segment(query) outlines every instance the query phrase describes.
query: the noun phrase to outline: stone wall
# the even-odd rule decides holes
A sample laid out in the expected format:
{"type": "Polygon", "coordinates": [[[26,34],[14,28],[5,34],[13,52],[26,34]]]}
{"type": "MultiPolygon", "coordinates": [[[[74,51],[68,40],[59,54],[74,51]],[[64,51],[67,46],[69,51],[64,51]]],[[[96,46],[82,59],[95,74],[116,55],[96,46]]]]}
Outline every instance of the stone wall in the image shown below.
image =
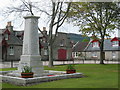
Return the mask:
{"type": "Polygon", "coordinates": [[[59,49],[63,49],[66,50],[66,59],[68,60],[72,59],[72,45],[70,43],[70,39],[68,37],[67,33],[61,33],[59,32],[56,38],[53,46],[54,46],[53,49],[53,53],[54,55],[53,56],[54,60],[59,60],[58,55],[58,51],[59,49]]]}
{"type": "Polygon", "coordinates": [[[20,56],[22,55],[22,46],[20,45],[15,45],[13,46],[14,48],[14,55],[10,55],[10,47],[9,49],[10,45],[7,49],[7,61],[11,61],[11,60],[15,61],[18,60],[16,61],[20,60],[20,56]]]}
{"type": "MultiPolygon", "coordinates": [[[[83,53],[82,54],[82,56],[75,57],[75,56],[72,58],[77,59],[83,59],[92,60],[90,59],[95,60],[99,60],[100,58],[100,52],[97,51],[97,52],[77,52],[79,54],[83,53]],[[96,55],[96,57],[93,57],[93,54],[95,53],[96,55]],[[83,57],[84,55],[85,57],[86,58],[83,57]]],[[[105,51],[105,60],[120,60],[120,51],[105,51]],[[115,53],[115,56],[113,56],[113,53],[115,53]]],[[[73,52],[75,55],[76,52],[73,52]]]]}
{"type": "Polygon", "coordinates": [[[106,51],[105,54],[105,59],[108,60],[119,60],[120,58],[120,51],[106,51]],[[115,55],[114,56],[114,54],[115,54],[115,55]]]}

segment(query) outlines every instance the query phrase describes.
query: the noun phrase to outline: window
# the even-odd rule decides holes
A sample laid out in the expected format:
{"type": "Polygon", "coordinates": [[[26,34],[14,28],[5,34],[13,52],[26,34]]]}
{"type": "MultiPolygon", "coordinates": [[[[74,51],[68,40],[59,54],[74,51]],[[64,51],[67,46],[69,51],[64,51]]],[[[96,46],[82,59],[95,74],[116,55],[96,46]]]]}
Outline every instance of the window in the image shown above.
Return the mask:
{"type": "Polygon", "coordinates": [[[99,42],[93,42],[93,47],[99,47],[99,42]]]}
{"type": "Polygon", "coordinates": [[[115,37],[111,40],[111,42],[113,47],[117,47],[120,46],[120,42],[119,38],[115,37]]]}
{"type": "Polygon", "coordinates": [[[78,56],[78,52],[73,52],[72,55],[73,58],[77,58],[78,56]]]}
{"type": "Polygon", "coordinates": [[[47,49],[44,49],[44,55],[48,55],[48,53],[47,49]]]}
{"type": "Polygon", "coordinates": [[[78,52],[76,52],[75,57],[78,57],[78,52]]]}
{"type": "Polygon", "coordinates": [[[112,41],[112,46],[119,46],[119,41],[112,41]]]}
{"type": "Polygon", "coordinates": [[[10,52],[9,55],[14,55],[14,47],[12,46],[10,46],[9,49],[10,52]]]}
{"type": "Polygon", "coordinates": [[[92,55],[93,58],[97,58],[98,57],[96,52],[93,52],[92,55]]]}
{"type": "Polygon", "coordinates": [[[43,39],[43,43],[46,43],[45,39],[44,41],[43,39]]]}
{"type": "Polygon", "coordinates": [[[18,38],[22,40],[22,37],[21,36],[18,38]]]}
{"type": "Polygon", "coordinates": [[[75,56],[74,54],[75,58],[77,58],[79,57],[79,52],[75,52],[75,56]]]}
{"type": "Polygon", "coordinates": [[[8,34],[5,34],[5,40],[8,40],[8,34]]]}
{"type": "Polygon", "coordinates": [[[45,43],[46,43],[46,41],[45,37],[43,37],[42,42],[45,43]]]}
{"type": "Polygon", "coordinates": [[[75,52],[72,52],[72,56],[74,59],[75,55],[75,52]]]}
{"type": "Polygon", "coordinates": [[[19,33],[15,32],[15,36],[19,35],[17,34],[19,33]]]}
{"type": "Polygon", "coordinates": [[[64,44],[64,39],[60,41],[60,46],[64,46],[63,42],[64,44]]]}
{"type": "Polygon", "coordinates": [[[116,53],[114,52],[112,52],[112,58],[115,58],[116,57],[116,53]]]}
{"type": "Polygon", "coordinates": [[[39,40],[42,42],[42,39],[39,40]]]}

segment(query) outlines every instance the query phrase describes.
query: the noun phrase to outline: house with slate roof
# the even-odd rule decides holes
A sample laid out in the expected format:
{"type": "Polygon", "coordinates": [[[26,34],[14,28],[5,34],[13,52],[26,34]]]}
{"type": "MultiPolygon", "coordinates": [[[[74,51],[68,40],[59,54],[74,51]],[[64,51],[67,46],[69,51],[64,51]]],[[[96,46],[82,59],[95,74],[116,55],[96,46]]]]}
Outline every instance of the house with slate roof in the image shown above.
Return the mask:
{"type": "Polygon", "coordinates": [[[72,48],[73,44],[68,36],[68,34],[66,33],[59,32],[57,35],[56,39],[53,45],[53,49],[54,47],[53,52],[54,53],[53,58],[56,60],[72,60],[72,48]]]}
{"type": "Polygon", "coordinates": [[[41,55],[41,58],[44,61],[48,60],[48,43],[47,44],[48,36],[47,35],[46,27],[43,27],[43,30],[42,33],[39,33],[39,47],[40,47],[40,55],[41,55]],[[43,34],[42,34],[43,33],[43,34]]]}
{"type": "Polygon", "coordinates": [[[84,36],[80,34],[70,33],[68,33],[68,37],[75,45],[78,41],[81,42],[84,40],[89,41],[91,39],[88,37],[84,36]]]}
{"type": "MultiPolygon", "coordinates": [[[[89,40],[91,38],[85,37],[84,37],[81,35],[69,33],[58,32],[55,40],[53,44],[53,59],[55,60],[59,60],[59,61],[63,60],[61,61],[65,60],[63,61],[68,60],[73,60],[72,52],[72,48],[76,42],[80,41],[78,42],[80,42],[85,39],[89,40]]],[[[41,54],[42,60],[48,60],[48,46],[47,48],[48,44],[47,42],[48,38],[48,37],[44,37],[46,36],[47,36],[47,32],[45,27],[43,27],[43,31],[42,31],[45,35],[45,36],[42,34],[40,36],[40,40],[41,54]]]]}
{"type": "MultiPolygon", "coordinates": [[[[67,33],[58,32],[58,33],[55,40],[53,44],[53,59],[56,60],[62,61],[61,60],[63,61],[64,60],[72,60],[72,45],[73,45],[70,40],[67,33]]],[[[48,50],[48,38],[49,40],[46,29],[47,28],[43,27],[43,31],[41,31],[45,34],[40,34],[40,51],[42,59],[43,60],[48,60],[48,55],[49,57],[48,50]]]]}
{"type": "Polygon", "coordinates": [[[73,46],[72,51],[72,57],[75,59],[73,60],[78,59],[86,59],[86,52],[84,50],[87,46],[89,42],[79,42],[79,41],[73,46]]]}
{"type": "Polygon", "coordinates": [[[15,35],[15,31],[13,31],[13,26],[11,26],[11,22],[8,22],[6,28],[4,29],[0,29],[0,36],[1,38],[0,43],[0,47],[2,50],[1,51],[2,53],[0,57],[1,59],[1,61],[11,61],[12,60],[13,61],[20,60],[20,56],[22,53],[22,43],[23,43],[21,39],[20,39],[16,36],[15,35]]]}
{"type": "MultiPolygon", "coordinates": [[[[82,59],[95,60],[99,60],[100,58],[100,47],[99,40],[91,40],[88,42],[80,42],[76,43],[76,44],[73,48],[72,55],[74,59],[82,59]]],[[[120,36],[116,37],[115,37],[111,39],[105,39],[104,42],[104,59],[107,60],[120,60],[120,36]]],[[[120,31],[119,29],[119,33],[120,35],[120,31]]]]}
{"type": "MultiPolygon", "coordinates": [[[[1,32],[0,35],[1,38],[0,45],[1,48],[0,49],[2,53],[0,57],[2,59],[0,60],[7,61],[11,61],[20,60],[20,57],[22,53],[22,47],[24,31],[17,31],[13,30],[13,25],[12,27],[11,22],[8,22],[6,27],[5,29],[1,29],[0,32],[1,32]]],[[[72,55],[72,48],[74,44],[78,41],[80,42],[81,41],[85,39],[86,39],[90,40],[89,39],[88,37],[84,37],[81,35],[80,35],[69,33],[58,32],[57,36],[53,45],[53,59],[56,60],[73,60],[72,55]]],[[[45,27],[43,27],[42,33],[39,33],[39,43],[41,59],[44,60],[48,60],[48,55],[49,57],[48,50],[48,38],[49,40],[47,33],[47,31],[45,27]]]]}
{"type": "MultiPolygon", "coordinates": [[[[120,38],[115,37],[112,39],[105,39],[104,44],[104,59],[107,60],[119,60],[120,58],[120,38]]],[[[97,40],[92,40],[89,44],[87,48],[86,47],[84,51],[86,52],[86,58],[89,59],[100,59],[100,50],[99,41],[97,40]]]]}

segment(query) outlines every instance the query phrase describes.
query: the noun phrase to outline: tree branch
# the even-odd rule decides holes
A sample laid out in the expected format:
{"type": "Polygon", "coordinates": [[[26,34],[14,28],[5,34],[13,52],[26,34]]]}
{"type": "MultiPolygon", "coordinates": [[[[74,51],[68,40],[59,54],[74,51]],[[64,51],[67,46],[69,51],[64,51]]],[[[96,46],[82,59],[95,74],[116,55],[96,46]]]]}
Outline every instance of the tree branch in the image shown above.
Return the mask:
{"type": "Polygon", "coordinates": [[[61,25],[60,23],[59,26],[57,27],[59,27],[63,24],[69,13],[70,8],[71,4],[71,1],[68,5],[67,11],[66,11],[64,16],[63,17],[59,22],[61,21],[61,25]]]}
{"type": "MultiPolygon", "coordinates": [[[[61,19],[58,20],[60,21],[55,22],[54,25],[58,24],[57,23],[62,21],[63,22],[64,22],[68,15],[69,10],[71,5],[71,1],[68,5],[68,7],[65,13],[61,19]]],[[[60,26],[63,24],[62,22],[60,26]]],[[[62,13],[62,10],[61,11],[62,13]]]]}
{"type": "Polygon", "coordinates": [[[33,7],[46,14],[50,16],[53,16],[51,15],[46,11],[39,8],[33,5],[32,4],[33,7]]]}

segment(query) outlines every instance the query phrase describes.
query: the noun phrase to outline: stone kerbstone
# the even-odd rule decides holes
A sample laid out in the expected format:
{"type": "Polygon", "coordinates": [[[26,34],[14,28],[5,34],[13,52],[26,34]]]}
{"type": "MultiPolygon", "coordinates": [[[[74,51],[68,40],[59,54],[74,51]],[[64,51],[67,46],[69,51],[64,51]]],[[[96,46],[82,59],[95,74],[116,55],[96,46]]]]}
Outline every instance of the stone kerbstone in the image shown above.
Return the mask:
{"type": "Polygon", "coordinates": [[[66,79],[67,77],[67,75],[57,75],[58,77],[58,79],[66,79]]]}

